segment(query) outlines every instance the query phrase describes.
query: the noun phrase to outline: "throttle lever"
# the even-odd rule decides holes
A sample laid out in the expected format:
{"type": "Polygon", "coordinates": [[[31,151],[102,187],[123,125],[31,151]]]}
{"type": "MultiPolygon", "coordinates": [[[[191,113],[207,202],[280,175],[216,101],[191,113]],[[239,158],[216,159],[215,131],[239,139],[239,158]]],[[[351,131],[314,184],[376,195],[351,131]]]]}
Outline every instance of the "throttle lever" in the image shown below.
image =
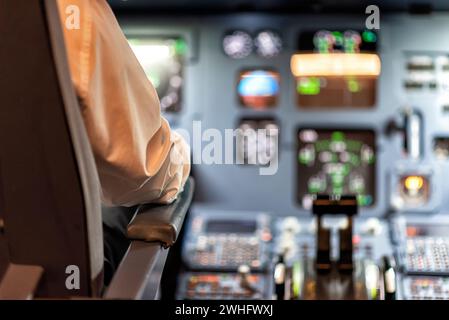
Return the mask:
{"type": "Polygon", "coordinates": [[[385,296],[385,300],[396,300],[396,290],[397,292],[396,286],[397,288],[396,281],[396,271],[395,269],[396,265],[393,258],[387,256],[382,257],[383,263],[383,274],[384,284],[385,296]]]}

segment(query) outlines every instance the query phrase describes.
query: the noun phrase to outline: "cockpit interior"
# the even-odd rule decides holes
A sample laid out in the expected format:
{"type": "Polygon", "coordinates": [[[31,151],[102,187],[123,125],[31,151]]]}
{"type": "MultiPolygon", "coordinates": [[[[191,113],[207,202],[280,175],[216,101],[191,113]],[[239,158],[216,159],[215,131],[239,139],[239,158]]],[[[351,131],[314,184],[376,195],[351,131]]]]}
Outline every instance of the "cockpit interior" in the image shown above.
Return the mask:
{"type": "Polygon", "coordinates": [[[54,13],[54,1],[0,1],[0,50],[0,110],[0,299],[69,298],[196,300],[449,300],[449,190],[449,132],[449,2],[435,0],[343,1],[321,0],[300,1],[250,0],[183,1],[108,0],[128,43],[158,97],[162,116],[190,147],[191,171],[187,184],[173,203],[165,205],[143,203],[132,207],[104,207],[90,181],[96,170],[83,127],[63,51],[64,44],[54,13]],[[100,219],[112,211],[117,215],[131,215],[123,258],[106,286],[101,279],[103,238],[100,219]]]}

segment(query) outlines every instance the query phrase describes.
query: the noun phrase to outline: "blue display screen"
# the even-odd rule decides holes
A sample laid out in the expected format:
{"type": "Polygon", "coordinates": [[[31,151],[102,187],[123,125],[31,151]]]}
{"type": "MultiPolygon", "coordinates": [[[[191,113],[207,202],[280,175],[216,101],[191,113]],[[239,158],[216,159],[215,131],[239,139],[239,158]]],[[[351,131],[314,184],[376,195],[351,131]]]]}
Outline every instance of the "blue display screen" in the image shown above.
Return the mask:
{"type": "Polygon", "coordinates": [[[241,72],[237,90],[241,103],[245,106],[255,108],[260,108],[271,107],[275,105],[277,101],[277,97],[279,93],[280,85],[280,77],[278,73],[272,71],[262,70],[252,70],[243,72],[241,72]]]}

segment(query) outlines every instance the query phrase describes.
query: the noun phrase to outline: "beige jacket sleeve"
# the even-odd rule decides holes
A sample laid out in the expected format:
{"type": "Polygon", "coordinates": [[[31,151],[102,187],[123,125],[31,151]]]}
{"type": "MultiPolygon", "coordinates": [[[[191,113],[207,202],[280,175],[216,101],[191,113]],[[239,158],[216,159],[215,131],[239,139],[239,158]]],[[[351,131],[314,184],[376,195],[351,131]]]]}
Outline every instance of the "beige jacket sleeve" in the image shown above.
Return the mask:
{"type": "Polygon", "coordinates": [[[181,136],[171,130],[167,121],[161,116],[159,102],[155,89],[150,83],[130,47],[111,9],[105,0],[58,0],[59,10],[65,38],[72,78],[81,104],[82,113],[97,164],[102,190],[103,204],[128,206],[149,202],[168,203],[174,200],[183,187],[190,171],[189,147],[181,136]],[[79,29],[77,24],[79,12],[79,29]]]}

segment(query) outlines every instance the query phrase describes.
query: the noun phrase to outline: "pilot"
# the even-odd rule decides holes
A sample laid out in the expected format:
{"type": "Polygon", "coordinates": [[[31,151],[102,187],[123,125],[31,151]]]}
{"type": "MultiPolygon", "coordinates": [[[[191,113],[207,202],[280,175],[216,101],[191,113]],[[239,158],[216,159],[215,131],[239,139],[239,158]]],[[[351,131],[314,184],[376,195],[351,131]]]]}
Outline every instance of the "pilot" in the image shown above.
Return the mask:
{"type": "MultiPolygon", "coordinates": [[[[93,151],[100,179],[102,201],[105,206],[121,206],[130,207],[145,203],[154,203],[167,204],[172,202],[182,190],[190,171],[190,148],[180,135],[171,130],[167,120],[162,117],[157,94],[131,49],[111,9],[105,0],[58,0],[58,4],[72,80],[80,103],[82,116],[93,151]]],[[[103,226],[105,241],[105,277],[107,283],[127,248],[125,233],[126,227],[134,211],[112,210],[103,213],[103,226]]]]}

